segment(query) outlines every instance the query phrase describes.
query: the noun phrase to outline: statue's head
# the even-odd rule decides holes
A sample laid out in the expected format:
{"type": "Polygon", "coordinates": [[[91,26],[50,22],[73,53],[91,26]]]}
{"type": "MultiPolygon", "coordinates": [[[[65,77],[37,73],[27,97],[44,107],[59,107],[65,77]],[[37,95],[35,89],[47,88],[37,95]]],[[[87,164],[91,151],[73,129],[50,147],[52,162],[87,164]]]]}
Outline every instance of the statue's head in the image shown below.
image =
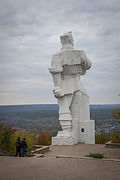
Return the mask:
{"type": "Polygon", "coordinates": [[[61,42],[62,46],[62,49],[73,49],[74,42],[73,41],[72,32],[68,32],[66,33],[65,33],[61,36],[60,37],[61,42]]]}

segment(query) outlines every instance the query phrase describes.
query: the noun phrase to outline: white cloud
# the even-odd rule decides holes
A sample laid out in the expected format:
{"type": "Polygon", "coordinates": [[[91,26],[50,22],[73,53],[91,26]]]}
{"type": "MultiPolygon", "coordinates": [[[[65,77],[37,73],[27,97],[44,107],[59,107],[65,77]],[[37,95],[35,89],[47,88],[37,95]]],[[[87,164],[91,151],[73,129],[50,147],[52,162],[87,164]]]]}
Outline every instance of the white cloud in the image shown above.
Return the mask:
{"type": "Polygon", "coordinates": [[[55,0],[11,0],[1,1],[0,12],[0,87],[0,104],[16,104],[57,102],[53,97],[52,92],[53,85],[51,76],[48,71],[52,55],[61,48],[59,37],[62,33],[72,30],[74,39],[75,48],[84,50],[93,63],[92,67],[82,79],[83,83],[87,90],[90,97],[90,103],[119,103],[119,98],[116,98],[120,88],[119,84],[120,80],[119,77],[120,57],[120,53],[119,49],[120,45],[120,25],[119,21],[120,17],[120,5],[119,0],[91,0],[93,1],[85,0],[63,0],[59,1],[55,0]]]}

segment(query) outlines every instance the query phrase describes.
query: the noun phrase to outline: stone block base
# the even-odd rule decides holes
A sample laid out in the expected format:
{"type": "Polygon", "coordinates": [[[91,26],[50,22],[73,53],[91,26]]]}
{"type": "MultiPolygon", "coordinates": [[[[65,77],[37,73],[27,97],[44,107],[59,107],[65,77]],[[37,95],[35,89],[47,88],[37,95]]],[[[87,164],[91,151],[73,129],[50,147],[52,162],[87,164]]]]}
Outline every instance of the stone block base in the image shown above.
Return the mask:
{"type": "Polygon", "coordinates": [[[52,137],[52,145],[73,145],[74,143],[73,138],[71,137],[52,137]]]}
{"type": "Polygon", "coordinates": [[[52,145],[73,145],[79,143],[91,144],[95,144],[95,130],[94,132],[95,127],[94,120],[90,120],[85,122],[79,122],[74,120],[73,129],[73,131],[71,132],[63,131],[59,131],[57,135],[57,136],[52,138],[52,145]]]}
{"type": "Polygon", "coordinates": [[[94,131],[95,127],[95,126],[94,122],[95,124],[94,120],[90,120],[86,122],[80,122],[80,131],[79,138],[79,142],[82,142],[86,144],[95,144],[95,129],[94,131]]]}

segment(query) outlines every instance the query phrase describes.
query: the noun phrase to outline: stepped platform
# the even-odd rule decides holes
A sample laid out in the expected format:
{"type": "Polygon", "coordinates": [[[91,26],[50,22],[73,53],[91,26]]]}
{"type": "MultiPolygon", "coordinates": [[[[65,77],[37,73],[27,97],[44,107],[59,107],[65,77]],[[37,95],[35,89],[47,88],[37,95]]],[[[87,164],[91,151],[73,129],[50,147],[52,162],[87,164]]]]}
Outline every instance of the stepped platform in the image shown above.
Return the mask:
{"type": "Polygon", "coordinates": [[[69,146],[51,146],[50,148],[50,152],[45,155],[45,156],[49,157],[51,156],[56,157],[58,155],[76,156],[79,156],[84,157],[84,156],[89,154],[90,153],[99,153],[103,154],[105,158],[112,159],[119,159],[120,161],[120,148],[106,148],[106,145],[98,144],[75,144],[77,145],[69,146]]]}

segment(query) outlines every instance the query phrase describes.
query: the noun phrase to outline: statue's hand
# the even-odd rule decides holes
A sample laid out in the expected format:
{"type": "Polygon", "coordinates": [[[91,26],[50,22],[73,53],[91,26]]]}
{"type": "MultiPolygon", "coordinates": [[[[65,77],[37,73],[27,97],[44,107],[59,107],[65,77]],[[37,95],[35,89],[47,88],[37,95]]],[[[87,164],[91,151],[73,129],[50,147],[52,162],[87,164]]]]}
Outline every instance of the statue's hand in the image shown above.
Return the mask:
{"type": "Polygon", "coordinates": [[[90,59],[86,58],[88,59],[83,59],[82,66],[83,64],[83,66],[86,70],[90,69],[91,65],[92,65],[90,59]]]}
{"type": "Polygon", "coordinates": [[[60,98],[60,97],[64,96],[63,90],[59,87],[55,87],[53,90],[54,95],[56,98],[60,98]]]}
{"type": "Polygon", "coordinates": [[[87,93],[84,87],[82,86],[80,90],[80,91],[83,95],[87,95],[87,93]]]}

